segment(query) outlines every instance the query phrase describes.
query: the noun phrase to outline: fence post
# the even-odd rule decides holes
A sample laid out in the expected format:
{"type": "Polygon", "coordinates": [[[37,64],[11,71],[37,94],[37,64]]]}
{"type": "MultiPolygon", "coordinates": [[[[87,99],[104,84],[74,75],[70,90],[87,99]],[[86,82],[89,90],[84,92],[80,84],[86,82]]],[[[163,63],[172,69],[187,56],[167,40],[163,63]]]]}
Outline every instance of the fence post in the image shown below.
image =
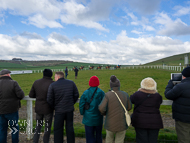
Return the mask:
{"type": "Polygon", "coordinates": [[[27,140],[31,140],[33,137],[33,132],[32,134],[33,130],[33,108],[32,101],[37,99],[33,98],[30,98],[29,96],[26,96],[22,99],[27,101],[27,120],[26,124],[27,122],[26,132],[27,136],[27,140]]]}

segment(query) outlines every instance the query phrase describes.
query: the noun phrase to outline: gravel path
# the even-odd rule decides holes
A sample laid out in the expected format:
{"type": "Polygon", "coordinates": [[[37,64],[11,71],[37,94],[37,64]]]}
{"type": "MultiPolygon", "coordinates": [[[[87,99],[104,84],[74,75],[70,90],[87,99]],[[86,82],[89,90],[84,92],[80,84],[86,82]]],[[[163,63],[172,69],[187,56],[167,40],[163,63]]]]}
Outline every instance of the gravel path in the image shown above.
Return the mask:
{"type": "MultiPolygon", "coordinates": [[[[175,127],[175,123],[173,119],[172,118],[172,114],[162,114],[162,116],[164,127],[165,128],[175,127]]],[[[82,123],[82,117],[84,117],[80,115],[79,111],[75,111],[74,114],[74,123],[82,123]]],[[[21,119],[26,118],[26,107],[22,107],[19,111],[19,118],[21,119]]],[[[19,137],[21,143],[32,143],[32,140],[28,141],[26,137],[26,134],[20,134],[19,137]]],[[[84,138],[80,138],[76,137],[75,139],[76,143],[85,143],[86,141],[86,139],[84,138]]],[[[12,135],[8,134],[8,138],[7,143],[11,143],[12,142],[11,140],[11,136],[12,135]]],[[[43,133],[40,137],[39,143],[43,143],[42,139],[43,135],[43,133]]],[[[53,143],[53,135],[51,135],[50,138],[50,143],[53,143]]],[[[33,118],[35,121],[35,113],[33,113],[34,117],[33,118]]],[[[105,143],[105,140],[103,140],[103,143],[105,143]]],[[[66,137],[63,138],[66,140],[66,137]]],[[[67,141],[63,142],[66,143],[66,142],[67,141]]]]}

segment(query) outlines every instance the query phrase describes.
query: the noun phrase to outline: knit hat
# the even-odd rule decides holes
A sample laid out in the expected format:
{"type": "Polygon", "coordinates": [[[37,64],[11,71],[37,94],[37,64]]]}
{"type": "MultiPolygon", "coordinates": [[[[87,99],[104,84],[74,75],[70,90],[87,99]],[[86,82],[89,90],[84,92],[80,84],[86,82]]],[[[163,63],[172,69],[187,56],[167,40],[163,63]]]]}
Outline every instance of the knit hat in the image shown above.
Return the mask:
{"type": "Polygon", "coordinates": [[[53,74],[51,69],[44,69],[43,74],[43,76],[50,77],[52,77],[53,74]]]}
{"type": "Polygon", "coordinates": [[[155,90],[156,92],[157,88],[157,83],[154,81],[155,80],[149,77],[146,78],[141,81],[141,87],[142,89],[151,90],[155,90]]]}
{"type": "Polygon", "coordinates": [[[118,78],[114,75],[113,74],[110,78],[110,88],[115,87],[120,87],[120,83],[119,79],[116,79],[118,78]]]}
{"type": "Polygon", "coordinates": [[[0,73],[0,75],[3,75],[11,73],[12,72],[7,69],[3,69],[0,73]]]}
{"type": "Polygon", "coordinates": [[[183,70],[182,72],[181,72],[184,77],[190,77],[190,67],[189,66],[184,69],[183,70]]]}
{"type": "Polygon", "coordinates": [[[94,87],[95,87],[99,86],[100,82],[99,84],[99,80],[97,76],[92,76],[89,81],[89,86],[94,87]]]}

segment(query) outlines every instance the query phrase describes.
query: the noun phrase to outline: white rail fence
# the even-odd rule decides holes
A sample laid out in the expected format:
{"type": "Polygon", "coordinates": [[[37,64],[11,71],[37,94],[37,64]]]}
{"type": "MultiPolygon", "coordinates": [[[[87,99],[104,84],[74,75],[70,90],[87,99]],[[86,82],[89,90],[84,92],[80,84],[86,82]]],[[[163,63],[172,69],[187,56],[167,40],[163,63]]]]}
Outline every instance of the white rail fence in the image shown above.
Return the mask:
{"type": "MultiPolygon", "coordinates": [[[[27,101],[27,122],[26,120],[27,124],[26,131],[28,141],[29,139],[30,141],[33,137],[33,103],[32,105],[33,101],[37,100],[35,98],[31,98],[28,96],[26,96],[22,99],[27,101]]],[[[168,100],[163,100],[162,106],[163,105],[172,105],[172,102],[174,101],[168,100]]],[[[80,100],[80,98],[79,98],[77,102],[81,101],[80,100]]]]}
{"type": "MultiPolygon", "coordinates": [[[[184,66],[167,66],[163,65],[163,66],[158,65],[154,65],[152,66],[124,66],[122,67],[121,65],[120,69],[161,69],[170,70],[177,71],[181,71],[186,67],[184,66]]],[[[107,68],[103,67],[101,69],[97,69],[96,66],[94,69],[84,68],[82,69],[85,70],[104,70],[107,68]]],[[[42,70],[33,70],[32,73],[41,73],[44,71],[42,70]]],[[[53,72],[62,71],[64,72],[64,69],[52,69],[53,72]]],[[[113,67],[108,68],[110,69],[106,69],[109,70],[114,70],[117,68],[113,67]]],[[[68,71],[73,71],[73,70],[72,68],[68,68],[68,71]]]]}

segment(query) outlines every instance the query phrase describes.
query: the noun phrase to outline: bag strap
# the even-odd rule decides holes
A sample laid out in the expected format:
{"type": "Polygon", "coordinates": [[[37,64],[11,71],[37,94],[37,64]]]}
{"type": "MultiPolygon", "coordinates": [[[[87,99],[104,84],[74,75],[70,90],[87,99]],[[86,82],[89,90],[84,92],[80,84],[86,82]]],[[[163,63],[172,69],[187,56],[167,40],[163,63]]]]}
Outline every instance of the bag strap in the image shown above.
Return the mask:
{"type": "Polygon", "coordinates": [[[148,94],[141,102],[134,107],[134,110],[141,104],[149,97],[150,97],[150,94],[148,94]]]}
{"type": "Polygon", "coordinates": [[[96,91],[97,91],[98,87],[97,87],[94,92],[89,103],[89,105],[92,101],[96,91]]]}
{"type": "Polygon", "coordinates": [[[122,106],[126,113],[127,112],[128,112],[125,107],[121,101],[119,97],[115,91],[112,90],[110,91],[115,93],[115,94],[122,106]]]}

